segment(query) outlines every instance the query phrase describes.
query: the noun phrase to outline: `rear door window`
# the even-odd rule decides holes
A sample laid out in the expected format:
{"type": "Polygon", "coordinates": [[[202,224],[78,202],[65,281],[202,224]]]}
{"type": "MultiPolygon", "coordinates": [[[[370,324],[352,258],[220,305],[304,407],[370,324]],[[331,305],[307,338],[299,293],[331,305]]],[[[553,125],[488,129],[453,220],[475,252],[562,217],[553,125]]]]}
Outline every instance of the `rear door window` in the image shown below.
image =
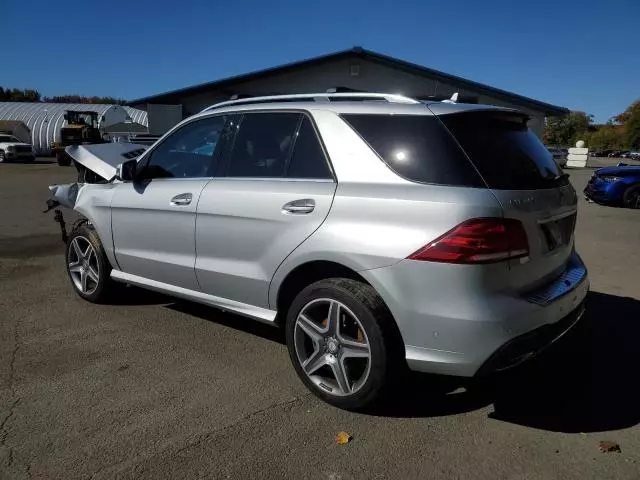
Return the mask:
{"type": "Polygon", "coordinates": [[[438,118],[443,122],[460,144],[491,189],[528,190],[559,187],[568,184],[567,176],[562,174],[553,157],[552,153],[547,150],[534,133],[530,131],[526,125],[526,119],[523,115],[494,111],[482,111],[440,115],[438,118]]]}
{"type": "Polygon", "coordinates": [[[287,178],[308,179],[331,179],[332,177],[324,152],[315,132],[314,128],[308,117],[304,116],[296,139],[294,149],[292,155],[287,171],[287,178]]]}
{"type": "Polygon", "coordinates": [[[438,119],[432,115],[356,114],[343,114],[342,117],[364,140],[392,170],[402,177],[412,181],[431,184],[474,187],[486,187],[482,180],[455,140],[438,119]]]}
{"type": "Polygon", "coordinates": [[[244,115],[238,127],[226,173],[226,177],[276,178],[284,176],[286,167],[293,145],[301,114],[293,113],[267,112],[263,113],[248,113],[244,115]]]}

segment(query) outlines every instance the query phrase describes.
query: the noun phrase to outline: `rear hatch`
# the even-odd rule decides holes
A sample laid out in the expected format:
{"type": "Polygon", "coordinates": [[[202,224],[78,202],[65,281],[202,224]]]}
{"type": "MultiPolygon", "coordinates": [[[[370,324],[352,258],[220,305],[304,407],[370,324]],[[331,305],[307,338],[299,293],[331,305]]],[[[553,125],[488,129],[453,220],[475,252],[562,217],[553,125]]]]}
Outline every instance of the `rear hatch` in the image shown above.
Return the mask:
{"type": "Polygon", "coordinates": [[[562,173],[551,154],[527,127],[527,117],[519,112],[495,109],[463,111],[445,113],[432,109],[458,142],[472,163],[503,207],[505,217],[521,220],[527,234],[530,252],[528,257],[509,260],[509,285],[518,290],[533,289],[554,279],[563,272],[573,251],[578,196],[568,180],[568,175],[562,173]]]}

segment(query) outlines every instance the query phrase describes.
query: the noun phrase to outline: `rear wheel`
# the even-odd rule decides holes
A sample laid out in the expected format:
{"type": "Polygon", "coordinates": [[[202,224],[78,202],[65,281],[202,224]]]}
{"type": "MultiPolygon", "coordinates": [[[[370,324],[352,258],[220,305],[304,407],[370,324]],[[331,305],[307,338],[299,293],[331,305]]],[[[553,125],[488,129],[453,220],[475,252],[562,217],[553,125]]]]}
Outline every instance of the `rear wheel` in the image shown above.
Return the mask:
{"type": "Polygon", "coordinates": [[[359,410],[372,405],[380,398],[393,373],[394,368],[400,364],[392,330],[395,326],[388,310],[379,296],[371,286],[354,280],[333,278],[319,281],[309,286],[299,293],[292,304],[287,317],[286,330],[287,345],[294,368],[305,385],[316,395],[330,404],[349,410],[359,410]]]}
{"type": "Polygon", "coordinates": [[[4,163],[6,161],[5,152],[1,150],[0,151],[0,163],[4,163]]]}
{"type": "Polygon", "coordinates": [[[629,187],[628,187],[623,196],[623,203],[626,208],[640,209],[640,185],[634,185],[629,187]]]}
{"type": "Polygon", "coordinates": [[[66,265],[68,274],[74,289],[79,296],[92,303],[103,303],[107,301],[114,286],[110,277],[111,267],[96,231],[89,225],[85,223],[74,229],[68,241],[66,252],[66,265]]]}

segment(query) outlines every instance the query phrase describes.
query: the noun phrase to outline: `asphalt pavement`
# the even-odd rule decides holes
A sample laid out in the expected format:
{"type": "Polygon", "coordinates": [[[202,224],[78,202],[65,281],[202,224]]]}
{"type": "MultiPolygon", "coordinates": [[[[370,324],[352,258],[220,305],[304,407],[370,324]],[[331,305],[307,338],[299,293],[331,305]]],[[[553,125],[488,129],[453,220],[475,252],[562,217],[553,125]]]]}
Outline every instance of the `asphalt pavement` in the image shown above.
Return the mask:
{"type": "MultiPolygon", "coordinates": [[[[506,375],[467,386],[456,379],[414,375],[373,414],[354,414],[330,407],[309,394],[294,374],[280,331],[228,314],[130,287],[117,305],[101,306],[86,303],[74,294],[65,273],[59,231],[52,214],[42,214],[49,184],[73,181],[73,171],[42,160],[32,165],[0,165],[0,478],[235,478],[350,479],[354,478],[505,479],[640,479],[640,404],[638,342],[640,331],[640,212],[580,202],[576,244],[589,269],[592,287],[583,324],[539,359],[506,375]],[[622,452],[600,453],[600,441],[617,442],[622,452]],[[337,445],[333,437],[342,430],[354,436],[347,445],[337,445]]],[[[568,170],[577,189],[581,192],[592,171],[568,170]]]]}

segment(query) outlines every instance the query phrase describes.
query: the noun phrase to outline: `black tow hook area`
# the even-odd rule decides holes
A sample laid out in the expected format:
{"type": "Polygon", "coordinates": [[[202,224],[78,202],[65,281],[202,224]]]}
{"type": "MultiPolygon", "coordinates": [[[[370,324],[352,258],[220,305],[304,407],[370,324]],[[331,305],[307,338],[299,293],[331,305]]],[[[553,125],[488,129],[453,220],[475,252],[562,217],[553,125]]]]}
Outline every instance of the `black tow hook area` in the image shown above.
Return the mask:
{"type": "Polygon", "coordinates": [[[54,217],[54,221],[60,224],[61,234],[62,241],[66,244],[68,241],[68,237],[65,223],[62,211],[59,209],[57,209],[53,212],[55,213],[54,217]]]}
{"type": "MultiPolygon", "coordinates": [[[[54,209],[54,221],[60,225],[62,241],[66,244],[68,240],[68,236],[66,228],[66,225],[62,211],[59,209],[54,209]]],[[[48,199],[46,203],[48,208],[42,213],[46,213],[60,205],[59,202],[53,199],[48,199]]]]}

